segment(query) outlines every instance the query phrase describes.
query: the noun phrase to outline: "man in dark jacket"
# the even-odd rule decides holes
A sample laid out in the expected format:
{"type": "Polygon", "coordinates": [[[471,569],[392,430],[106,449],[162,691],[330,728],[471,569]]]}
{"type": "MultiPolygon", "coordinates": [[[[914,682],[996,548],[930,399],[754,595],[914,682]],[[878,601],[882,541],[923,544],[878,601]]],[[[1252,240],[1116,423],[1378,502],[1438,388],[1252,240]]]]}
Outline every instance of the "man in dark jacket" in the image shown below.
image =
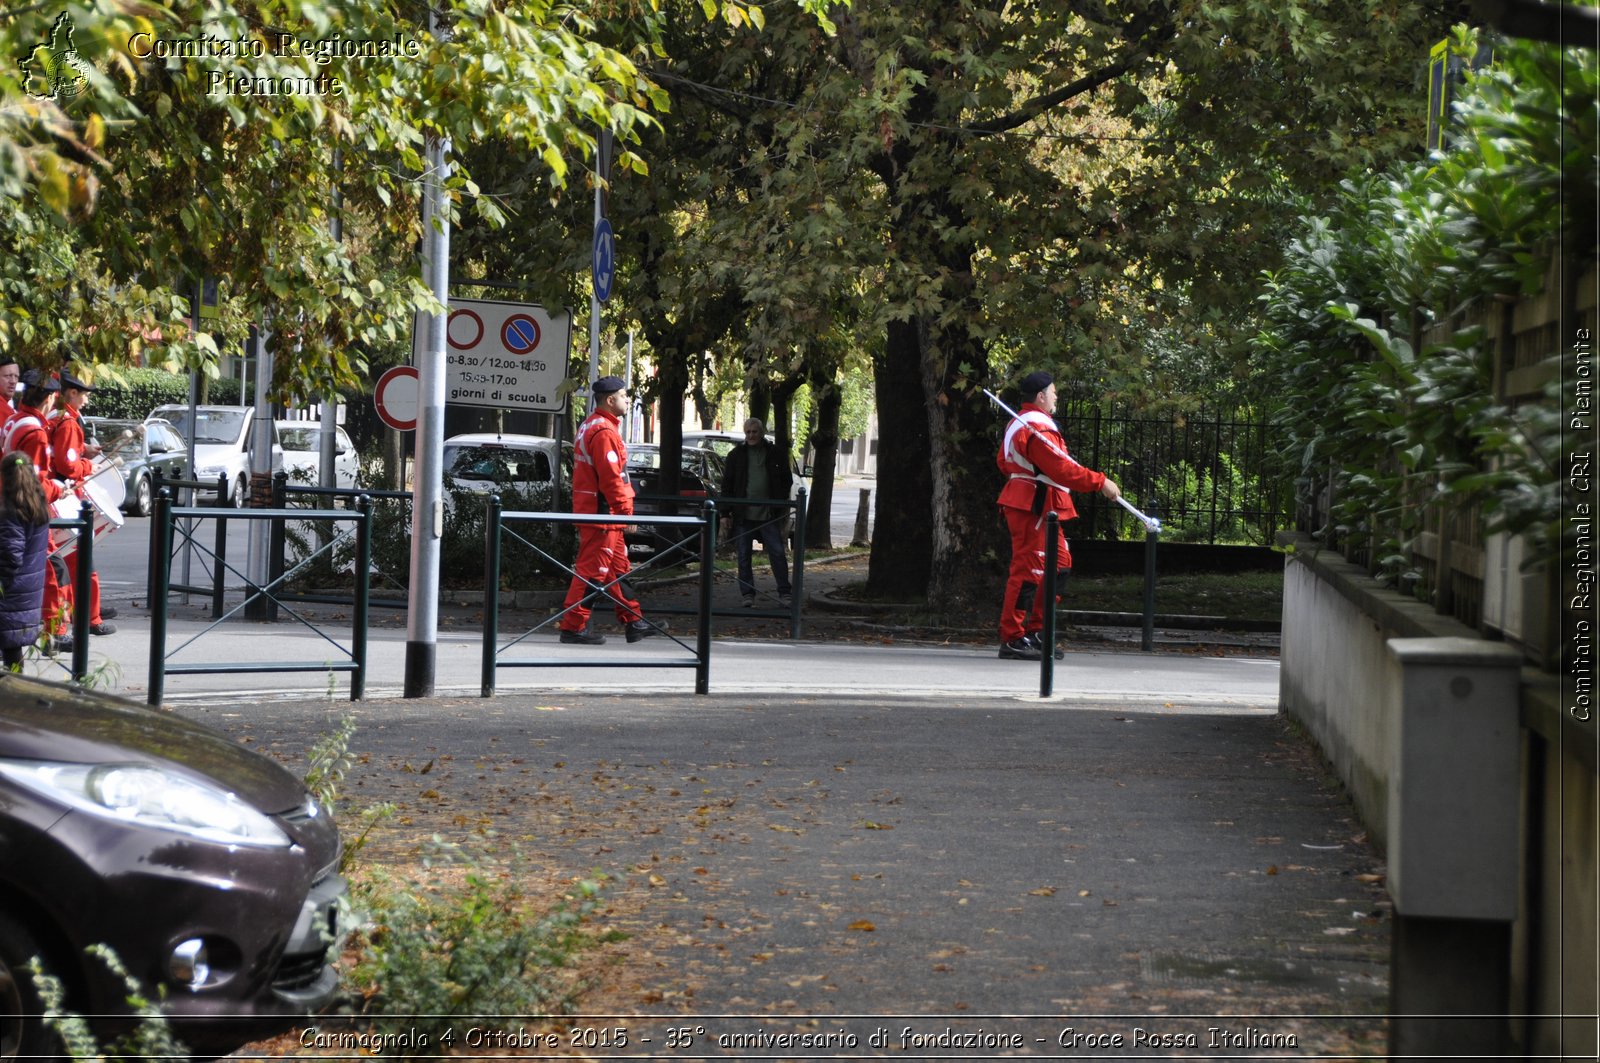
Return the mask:
{"type": "MultiPolygon", "coordinates": [[[[786,607],[790,604],[791,588],[783,533],[789,507],[732,504],[723,518],[721,533],[725,539],[731,534],[737,537],[738,580],[745,607],[753,607],[755,600],[752,553],[754,540],[759,537],[771,565],[781,603],[786,607]]],[[[721,494],[724,499],[770,499],[788,501],[793,480],[788,460],[766,438],[764,422],[752,417],[744,423],[745,442],[732,450],[726,460],[721,494]]]]}

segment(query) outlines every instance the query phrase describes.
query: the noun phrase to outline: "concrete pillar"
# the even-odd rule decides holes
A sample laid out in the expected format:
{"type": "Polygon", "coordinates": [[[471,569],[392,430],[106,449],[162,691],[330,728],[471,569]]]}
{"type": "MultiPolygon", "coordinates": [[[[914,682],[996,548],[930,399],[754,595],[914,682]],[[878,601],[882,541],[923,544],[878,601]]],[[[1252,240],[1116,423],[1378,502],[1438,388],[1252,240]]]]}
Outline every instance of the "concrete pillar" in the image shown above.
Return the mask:
{"type": "Polygon", "coordinates": [[[1392,941],[1390,1054],[1397,1058],[1496,1057],[1507,1052],[1511,929],[1517,908],[1520,742],[1519,708],[1521,653],[1503,644],[1468,638],[1389,639],[1394,716],[1388,808],[1389,889],[1397,911],[1392,941]]]}

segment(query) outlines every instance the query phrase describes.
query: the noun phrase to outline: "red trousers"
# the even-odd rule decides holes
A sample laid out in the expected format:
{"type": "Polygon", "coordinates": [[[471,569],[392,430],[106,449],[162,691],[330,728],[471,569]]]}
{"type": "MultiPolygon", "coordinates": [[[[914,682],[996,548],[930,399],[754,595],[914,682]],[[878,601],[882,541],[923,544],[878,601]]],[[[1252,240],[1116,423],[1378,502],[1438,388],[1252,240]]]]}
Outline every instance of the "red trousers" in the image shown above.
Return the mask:
{"type": "MultiPolygon", "coordinates": [[[[89,617],[91,625],[97,626],[102,623],[100,585],[97,571],[91,571],[90,578],[90,610],[89,617]]],[[[67,558],[66,562],[73,589],[76,587],[78,555],[76,551],[67,558]]],[[[73,595],[69,593],[69,602],[73,595]]]]}
{"type": "Polygon", "coordinates": [[[601,593],[596,587],[605,587],[604,594],[612,599],[617,619],[626,625],[642,618],[638,602],[625,596],[619,582],[631,571],[622,526],[604,525],[579,525],[579,547],[574,568],[577,574],[571,582],[564,604],[565,614],[557,626],[562,630],[578,632],[586,627],[592,613],[586,602],[601,593]]]}
{"type": "MultiPolygon", "coordinates": [[[[1001,507],[1011,536],[1012,555],[999,624],[1000,641],[1010,642],[1042,630],[1044,602],[1041,587],[1045,571],[1046,527],[1044,516],[1009,507],[1001,507]]],[[[1071,558],[1066,541],[1058,526],[1058,588],[1061,581],[1060,573],[1071,571],[1071,558]]]]}
{"type": "Polygon", "coordinates": [[[64,586],[58,581],[55,567],[47,558],[42,605],[42,620],[44,631],[53,636],[59,636],[70,632],[73,601],[73,588],[70,579],[64,586]]]}

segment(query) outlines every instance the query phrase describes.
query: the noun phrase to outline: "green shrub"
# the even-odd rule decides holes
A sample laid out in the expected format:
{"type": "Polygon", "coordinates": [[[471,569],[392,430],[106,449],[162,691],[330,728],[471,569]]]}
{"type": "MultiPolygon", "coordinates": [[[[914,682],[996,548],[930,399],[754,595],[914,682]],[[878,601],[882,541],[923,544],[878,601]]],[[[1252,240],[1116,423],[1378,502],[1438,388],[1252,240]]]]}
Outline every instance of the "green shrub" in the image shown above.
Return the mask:
{"type": "Polygon", "coordinates": [[[407,1059],[442,1054],[467,1027],[514,1031],[528,1020],[571,1013],[581,984],[571,966],[586,939],[581,926],[597,906],[600,881],[584,880],[552,907],[522,889],[523,874],[516,861],[492,861],[435,837],[419,874],[392,879],[380,876],[364,889],[359,902],[369,917],[357,945],[361,956],[346,978],[354,998],[362,1001],[362,1013],[354,1019],[377,1037],[410,1032],[414,1036],[384,1053],[407,1059]]]}
{"type": "Polygon", "coordinates": [[[84,1016],[65,1010],[65,990],[59,978],[44,972],[36,960],[29,968],[44,1008],[44,1022],[60,1039],[68,1057],[75,1060],[103,1061],[109,1059],[141,1060],[145,1063],[189,1063],[190,1051],[172,1035],[167,1020],[156,1003],[150,1000],[113,951],[104,945],[92,945],[85,951],[98,959],[124,983],[127,1003],[137,1022],[129,1032],[105,1045],[100,1044],[84,1016]]]}
{"type": "MultiPolygon", "coordinates": [[[[143,420],[155,406],[166,404],[187,404],[189,395],[189,378],[184,375],[149,368],[116,369],[114,379],[105,376],[96,386],[92,402],[87,412],[94,416],[118,419],[143,420]]],[[[207,403],[221,405],[242,405],[242,382],[231,378],[210,380],[207,403]]]]}

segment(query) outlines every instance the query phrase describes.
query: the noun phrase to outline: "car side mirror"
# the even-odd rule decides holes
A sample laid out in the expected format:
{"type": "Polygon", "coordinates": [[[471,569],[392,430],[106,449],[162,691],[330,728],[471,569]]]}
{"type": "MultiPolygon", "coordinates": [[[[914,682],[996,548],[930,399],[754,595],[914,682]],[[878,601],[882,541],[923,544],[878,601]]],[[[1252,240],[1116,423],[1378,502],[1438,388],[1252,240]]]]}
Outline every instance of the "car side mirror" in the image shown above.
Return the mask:
{"type": "Polygon", "coordinates": [[[149,446],[149,452],[152,454],[164,454],[169,452],[169,448],[165,444],[152,441],[149,446]]]}

